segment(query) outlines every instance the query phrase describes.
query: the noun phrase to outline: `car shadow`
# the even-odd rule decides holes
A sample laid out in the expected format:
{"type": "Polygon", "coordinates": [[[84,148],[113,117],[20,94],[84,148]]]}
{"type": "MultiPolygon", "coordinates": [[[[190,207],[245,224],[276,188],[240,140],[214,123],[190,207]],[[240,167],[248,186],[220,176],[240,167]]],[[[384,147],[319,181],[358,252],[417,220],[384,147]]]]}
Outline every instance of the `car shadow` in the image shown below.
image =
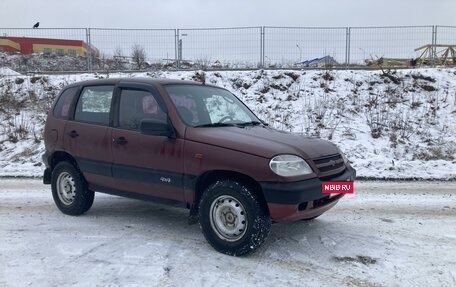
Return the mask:
{"type": "MultiPolygon", "coordinates": [[[[113,196],[96,196],[93,207],[83,216],[86,222],[90,221],[91,226],[101,224],[133,231],[137,235],[142,235],[146,236],[151,233],[164,233],[174,235],[179,234],[178,239],[172,236],[167,237],[171,240],[178,240],[201,241],[198,247],[210,252],[216,252],[206,242],[198,224],[188,225],[188,209],[174,206],[113,196]]],[[[290,253],[294,249],[313,257],[323,256],[330,257],[333,253],[335,246],[346,239],[353,239],[357,232],[353,230],[354,226],[349,223],[344,223],[339,220],[333,221],[334,217],[327,218],[323,215],[317,219],[287,223],[272,223],[270,234],[263,247],[249,257],[258,259],[290,253]]]]}
{"type": "Polygon", "coordinates": [[[107,219],[112,218],[119,220],[131,221],[133,219],[146,220],[151,224],[156,223],[160,224],[165,223],[171,223],[177,226],[187,226],[188,209],[182,207],[177,205],[171,205],[158,203],[150,201],[144,201],[114,196],[96,196],[93,206],[89,211],[85,213],[85,216],[107,219]]]}

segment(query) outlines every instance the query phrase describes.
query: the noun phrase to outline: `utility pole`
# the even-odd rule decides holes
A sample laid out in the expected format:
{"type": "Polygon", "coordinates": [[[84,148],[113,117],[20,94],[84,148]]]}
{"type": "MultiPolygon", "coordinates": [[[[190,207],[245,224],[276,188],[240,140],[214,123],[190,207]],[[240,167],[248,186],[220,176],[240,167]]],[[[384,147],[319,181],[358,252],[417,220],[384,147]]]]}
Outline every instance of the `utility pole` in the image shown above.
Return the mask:
{"type": "MultiPolygon", "coordinates": [[[[183,39],[181,38],[179,38],[178,43],[178,60],[181,61],[182,61],[183,57],[182,58],[183,50],[183,39]]],[[[184,33],[186,34],[182,34],[179,36],[183,37],[186,37],[188,34],[184,33]]]]}
{"type": "Polygon", "coordinates": [[[299,58],[299,63],[303,62],[302,61],[302,49],[301,48],[297,43],[296,46],[299,50],[300,55],[299,58]]]}
{"type": "Polygon", "coordinates": [[[179,39],[178,42],[178,60],[181,61],[182,61],[182,39],[179,39]]]}

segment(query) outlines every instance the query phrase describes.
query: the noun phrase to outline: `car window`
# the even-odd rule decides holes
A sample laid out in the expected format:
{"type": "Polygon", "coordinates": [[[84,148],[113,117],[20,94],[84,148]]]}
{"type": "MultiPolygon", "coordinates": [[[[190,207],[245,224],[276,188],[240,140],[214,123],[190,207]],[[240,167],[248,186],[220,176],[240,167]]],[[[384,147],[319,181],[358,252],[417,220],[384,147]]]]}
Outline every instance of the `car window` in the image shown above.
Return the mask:
{"type": "Polygon", "coordinates": [[[219,94],[213,94],[204,98],[203,100],[207,110],[208,110],[211,123],[216,123],[228,119],[234,122],[247,122],[252,120],[250,116],[244,110],[239,108],[239,103],[235,101],[231,98],[226,97],[219,94]]]}
{"type": "Polygon", "coordinates": [[[72,103],[78,89],[78,87],[74,87],[66,89],[63,93],[62,93],[58,99],[53,111],[53,115],[57,118],[64,119],[68,119],[70,115],[70,109],[71,103],[72,103]]]}
{"type": "Polygon", "coordinates": [[[78,101],[76,108],[75,116],[75,120],[85,122],[105,125],[109,125],[109,117],[114,87],[112,86],[91,86],[84,88],[78,101]]]}
{"type": "Polygon", "coordinates": [[[165,88],[177,110],[182,120],[187,124],[191,126],[197,126],[221,123],[240,124],[259,120],[256,117],[243,103],[227,90],[209,86],[191,85],[179,84],[181,85],[167,85],[165,88]]]}
{"type": "Polygon", "coordinates": [[[162,121],[166,121],[166,114],[160,106],[155,96],[151,92],[142,90],[132,89],[122,89],[120,95],[119,122],[119,127],[125,129],[138,130],[140,123],[143,119],[153,119],[162,121]]]}
{"type": "Polygon", "coordinates": [[[192,94],[188,93],[189,94],[184,93],[180,94],[171,94],[170,96],[179,114],[185,123],[192,125],[198,124],[199,120],[199,114],[197,110],[197,105],[195,100],[192,94]]]}

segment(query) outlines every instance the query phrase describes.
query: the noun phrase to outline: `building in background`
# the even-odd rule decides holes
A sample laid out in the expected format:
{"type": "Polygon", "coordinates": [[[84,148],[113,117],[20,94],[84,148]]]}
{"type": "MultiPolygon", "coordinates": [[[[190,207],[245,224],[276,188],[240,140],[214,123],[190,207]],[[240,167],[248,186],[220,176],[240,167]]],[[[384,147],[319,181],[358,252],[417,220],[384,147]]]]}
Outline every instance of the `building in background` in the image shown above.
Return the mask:
{"type": "Polygon", "coordinates": [[[304,67],[315,67],[319,68],[324,67],[330,67],[339,66],[340,64],[332,57],[328,55],[320,58],[316,58],[296,63],[295,62],[295,66],[304,67]]]}
{"type": "Polygon", "coordinates": [[[41,38],[15,37],[0,37],[0,51],[7,52],[15,52],[24,54],[39,53],[43,53],[47,55],[55,54],[56,55],[64,55],[77,56],[75,55],[86,56],[89,52],[92,56],[99,57],[99,50],[93,46],[87,44],[83,41],[79,40],[57,39],[41,38]]]}

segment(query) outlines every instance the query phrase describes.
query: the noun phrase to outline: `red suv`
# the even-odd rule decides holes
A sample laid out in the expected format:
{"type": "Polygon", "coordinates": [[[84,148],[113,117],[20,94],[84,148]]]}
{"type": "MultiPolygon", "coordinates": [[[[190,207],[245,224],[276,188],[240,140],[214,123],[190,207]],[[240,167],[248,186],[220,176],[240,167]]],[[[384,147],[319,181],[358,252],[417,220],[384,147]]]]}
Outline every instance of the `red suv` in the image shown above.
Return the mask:
{"type": "Polygon", "coordinates": [[[189,222],[200,223],[205,238],[217,251],[236,256],[246,254],[258,248],[268,235],[271,223],[315,218],[334,206],[344,194],[321,194],[321,180],[354,181],[355,171],[339,149],[330,142],[273,129],[258,118],[235,96],[225,89],[197,82],[160,79],[129,78],[96,80],[76,83],[66,87],[61,91],[48,115],[45,128],[44,183],[51,184],[55,204],[65,214],[78,215],[88,211],[92,205],[95,191],[136,198],[178,203],[189,209],[189,222]]]}

